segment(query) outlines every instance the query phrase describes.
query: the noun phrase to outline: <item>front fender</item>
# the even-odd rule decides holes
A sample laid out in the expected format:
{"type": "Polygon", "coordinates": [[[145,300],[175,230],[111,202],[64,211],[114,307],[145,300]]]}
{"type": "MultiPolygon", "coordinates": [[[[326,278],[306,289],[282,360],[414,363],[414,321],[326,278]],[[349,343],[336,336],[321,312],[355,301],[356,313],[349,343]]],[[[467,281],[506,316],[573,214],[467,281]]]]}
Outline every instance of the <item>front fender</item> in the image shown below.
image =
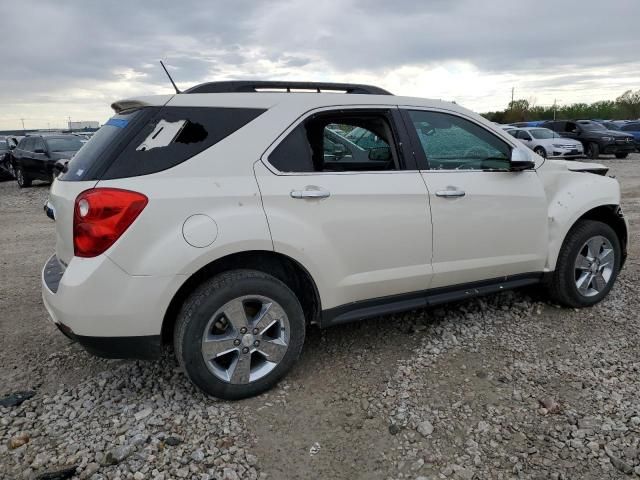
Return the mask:
{"type": "Polygon", "coordinates": [[[553,272],[562,245],[568,233],[575,223],[593,209],[603,206],[616,206],[620,204],[620,188],[618,182],[612,178],[585,172],[571,172],[565,168],[563,172],[558,169],[550,169],[545,172],[540,172],[547,196],[548,206],[547,214],[548,218],[549,246],[545,270],[553,272]]]}

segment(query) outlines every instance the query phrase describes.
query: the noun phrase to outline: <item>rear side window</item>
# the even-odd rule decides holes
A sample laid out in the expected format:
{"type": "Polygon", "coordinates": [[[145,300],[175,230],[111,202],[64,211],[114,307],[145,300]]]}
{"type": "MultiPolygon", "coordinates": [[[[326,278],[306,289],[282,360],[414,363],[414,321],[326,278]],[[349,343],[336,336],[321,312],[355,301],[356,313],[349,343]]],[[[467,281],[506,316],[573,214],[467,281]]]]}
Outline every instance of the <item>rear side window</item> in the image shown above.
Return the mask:
{"type": "Polygon", "coordinates": [[[185,161],[222,140],[254,119],[266,110],[260,109],[192,107],[165,107],[161,108],[146,108],[124,115],[118,115],[109,120],[78,153],[70,164],[69,172],[61,179],[116,179],[150,174],[165,170],[185,161]],[[77,172],[77,157],[88,164],[85,172],[77,172]]]}
{"type": "Polygon", "coordinates": [[[399,156],[395,147],[394,135],[390,121],[390,116],[387,111],[351,111],[324,112],[311,117],[291,131],[269,156],[269,163],[281,172],[359,172],[393,170],[399,169],[399,156]]]}

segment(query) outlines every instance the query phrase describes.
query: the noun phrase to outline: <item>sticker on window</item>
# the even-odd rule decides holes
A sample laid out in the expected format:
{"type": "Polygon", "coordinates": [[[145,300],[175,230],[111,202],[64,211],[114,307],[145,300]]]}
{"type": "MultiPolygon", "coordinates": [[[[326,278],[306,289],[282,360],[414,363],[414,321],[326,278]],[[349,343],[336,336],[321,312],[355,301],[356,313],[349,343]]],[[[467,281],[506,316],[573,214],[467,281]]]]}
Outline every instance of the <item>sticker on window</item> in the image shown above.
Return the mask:
{"type": "Polygon", "coordinates": [[[106,122],[106,126],[107,125],[113,126],[119,128],[125,128],[128,124],[130,122],[126,119],[122,119],[111,118],[106,122]]]}
{"type": "Polygon", "coordinates": [[[207,132],[201,124],[192,122],[188,120],[179,120],[175,122],[169,122],[163,119],[158,122],[154,129],[136,149],[136,151],[147,151],[156,148],[165,147],[173,143],[196,143],[201,142],[208,136],[207,132]]]}

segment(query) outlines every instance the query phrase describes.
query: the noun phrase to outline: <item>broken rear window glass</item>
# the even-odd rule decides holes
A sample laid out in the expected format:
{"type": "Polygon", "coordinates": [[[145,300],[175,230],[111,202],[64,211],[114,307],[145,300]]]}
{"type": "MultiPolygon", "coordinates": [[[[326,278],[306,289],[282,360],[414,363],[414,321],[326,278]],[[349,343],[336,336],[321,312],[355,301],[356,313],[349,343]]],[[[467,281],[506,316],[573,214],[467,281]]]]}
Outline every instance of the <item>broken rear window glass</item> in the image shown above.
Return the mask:
{"type": "Polygon", "coordinates": [[[217,143],[259,116],[265,110],[259,109],[190,107],[164,107],[140,130],[113,162],[102,177],[104,179],[111,179],[143,175],[165,170],[183,162],[217,143]]]}
{"type": "Polygon", "coordinates": [[[114,179],[145,175],[165,170],[185,161],[224,139],[256,118],[266,110],[261,109],[202,107],[147,107],[135,111],[118,114],[108,121],[79,152],[70,163],[68,171],[59,179],[66,181],[114,179]]]}

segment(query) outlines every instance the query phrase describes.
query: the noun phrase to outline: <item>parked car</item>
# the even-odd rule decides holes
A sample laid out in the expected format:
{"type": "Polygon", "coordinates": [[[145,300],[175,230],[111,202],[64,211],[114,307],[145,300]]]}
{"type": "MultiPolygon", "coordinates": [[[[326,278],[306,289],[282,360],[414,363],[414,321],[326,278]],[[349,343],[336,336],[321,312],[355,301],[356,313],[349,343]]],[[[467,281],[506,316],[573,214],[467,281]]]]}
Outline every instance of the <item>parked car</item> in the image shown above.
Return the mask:
{"type": "Polygon", "coordinates": [[[79,138],[73,135],[53,135],[49,136],[37,135],[30,135],[23,138],[13,151],[11,162],[18,185],[22,188],[31,186],[32,181],[36,179],[52,182],[57,172],[54,167],[59,160],[71,158],[83,145],[79,138]]]}
{"type": "Polygon", "coordinates": [[[640,121],[628,121],[623,123],[618,124],[620,131],[630,134],[634,137],[634,142],[637,150],[640,151],[640,121]]]}
{"type": "Polygon", "coordinates": [[[4,137],[0,137],[0,180],[9,180],[14,178],[12,165],[11,162],[11,155],[13,147],[13,144],[9,138],[4,137]]]}
{"type": "Polygon", "coordinates": [[[579,140],[583,145],[585,153],[590,159],[597,159],[601,153],[606,154],[614,154],[616,158],[623,159],[636,149],[632,135],[607,129],[599,123],[591,120],[582,120],[572,121],[560,120],[545,122],[542,126],[550,129],[564,136],[579,140]]]}
{"type": "Polygon", "coordinates": [[[539,155],[545,158],[563,158],[574,159],[583,156],[584,153],[582,144],[580,141],[569,138],[562,137],[557,133],[549,129],[540,127],[531,127],[527,128],[514,128],[505,130],[510,134],[521,141],[539,155]]]}
{"type": "Polygon", "coordinates": [[[589,307],[607,296],[626,258],[627,222],[620,208],[620,186],[603,165],[543,159],[491,122],[453,103],[416,98],[400,99],[379,88],[364,85],[243,81],[204,83],[177,95],[130,99],[112,104],[116,113],[69,163],[66,171],[54,181],[45,210],[55,220],[57,247],[42,271],[43,300],[54,324],[94,354],[110,357],[157,358],[164,343],[171,343],[186,374],[205,393],[230,400],[255,395],[273,386],[297,362],[309,324],[324,327],[536,284],[546,285],[553,301],[572,307],[589,307]],[[345,162],[326,152],[325,132],[338,126],[343,133],[359,127],[378,139],[367,160],[345,162]]]}

